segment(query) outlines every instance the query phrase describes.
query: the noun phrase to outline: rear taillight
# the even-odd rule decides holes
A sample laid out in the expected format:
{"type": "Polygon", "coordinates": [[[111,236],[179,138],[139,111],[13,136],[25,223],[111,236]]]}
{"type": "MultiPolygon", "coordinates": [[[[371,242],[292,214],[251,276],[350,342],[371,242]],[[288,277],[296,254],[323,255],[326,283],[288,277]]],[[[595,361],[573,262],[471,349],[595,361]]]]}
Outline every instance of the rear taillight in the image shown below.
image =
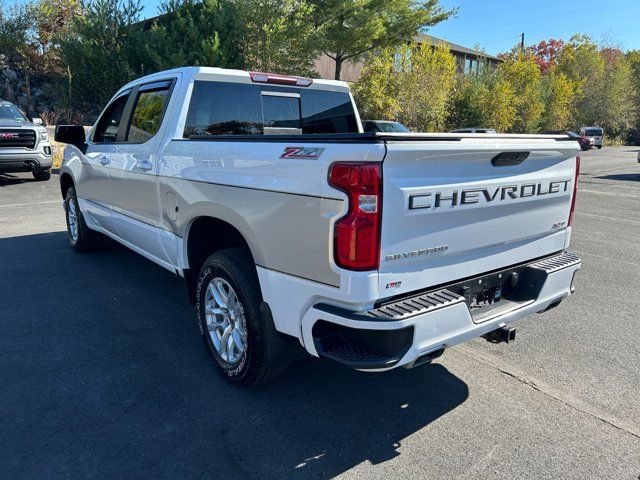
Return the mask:
{"type": "Polygon", "coordinates": [[[574,215],[575,207],[577,192],[578,179],[580,171],[580,157],[576,155],[575,178],[574,177],[573,193],[571,203],[570,213],[568,222],[568,226],[571,226],[573,221],[574,215]]]}
{"type": "Polygon", "coordinates": [[[336,163],[331,166],[329,177],[330,185],[346,193],[349,201],[347,214],[335,223],[334,232],[334,256],[336,264],[342,268],[361,271],[377,269],[379,264],[382,190],[381,179],[381,165],[377,163],[336,163]]]}

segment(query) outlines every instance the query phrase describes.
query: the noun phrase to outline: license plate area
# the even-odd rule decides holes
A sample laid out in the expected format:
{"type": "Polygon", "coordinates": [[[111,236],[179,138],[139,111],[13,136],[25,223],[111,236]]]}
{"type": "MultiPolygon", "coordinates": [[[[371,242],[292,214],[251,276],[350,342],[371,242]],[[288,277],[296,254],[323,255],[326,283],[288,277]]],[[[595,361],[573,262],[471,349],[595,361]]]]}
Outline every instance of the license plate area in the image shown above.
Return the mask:
{"type": "Polygon", "coordinates": [[[481,323],[497,316],[525,306],[535,301],[546,278],[546,273],[526,265],[504,269],[478,277],[459,282],[447,287],[448,290],[463,296],[475,323],[481,323]]]}

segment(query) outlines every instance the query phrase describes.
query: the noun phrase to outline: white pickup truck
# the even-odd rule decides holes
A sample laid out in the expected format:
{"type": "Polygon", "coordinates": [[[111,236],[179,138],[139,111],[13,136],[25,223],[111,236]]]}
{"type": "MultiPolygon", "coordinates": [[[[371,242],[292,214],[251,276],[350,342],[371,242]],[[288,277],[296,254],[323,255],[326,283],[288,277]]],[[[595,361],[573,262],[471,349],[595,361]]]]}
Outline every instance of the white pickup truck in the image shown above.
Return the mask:
{"type": "Polygon", "coordinates": [[[60,175],[70,242],[77,251],[91,251],[99,242],[98,233],[107,235],[185,279],[190,301],[195,304],[202,333],[218,367],[230,381],[245,385],[260,383],[276,376],[301,352],[329,359],[358,370],[379,371],[428,363],[454,344],[496,331],[528,315],[553,308],[573,292],[574,277],[581,265],[578,257],[568,251],[579,167],[578,144],[566,136],[467,134],[362,133],[362,125],[346,83],[262,73],[196,67],[165,71],[132,82],[118,90],[87,137],[81,126],[58,126],[55,140],[67,143],[60,175]]]}

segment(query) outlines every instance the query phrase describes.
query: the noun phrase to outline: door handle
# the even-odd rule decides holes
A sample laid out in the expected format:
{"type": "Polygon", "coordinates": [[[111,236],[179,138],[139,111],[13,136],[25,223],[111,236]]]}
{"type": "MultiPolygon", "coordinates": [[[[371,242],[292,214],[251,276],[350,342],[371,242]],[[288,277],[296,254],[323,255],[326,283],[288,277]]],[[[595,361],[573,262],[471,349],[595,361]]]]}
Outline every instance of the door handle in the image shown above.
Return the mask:
{"type": "Polygon", "coordinates": [[[101,165],[106,165],[110,163],[110,159],[108,157],[104,156],[100,156],[98,160],[101,165]]]}
{"type": "Polygon", "coordinates": [[[146,160],[141,160],[137,162],[137,166],[140,170],[147,171],[151,170],[153,167],[152,163],[146,160]]]}

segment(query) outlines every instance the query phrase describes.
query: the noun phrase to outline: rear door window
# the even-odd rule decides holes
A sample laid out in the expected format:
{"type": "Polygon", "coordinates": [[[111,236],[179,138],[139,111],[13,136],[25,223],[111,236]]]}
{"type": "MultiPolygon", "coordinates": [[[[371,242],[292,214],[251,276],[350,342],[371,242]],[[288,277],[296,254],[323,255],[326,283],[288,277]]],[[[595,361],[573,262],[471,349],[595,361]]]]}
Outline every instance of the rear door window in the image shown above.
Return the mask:
{"type": "Polygon", "coordinates": [[[184,138],[207,136],[228,135],[297,134],[358,133],[358,128],[355,111],[348,93],[234,83],[195,81],[184,132],[184,138]]]}
{"type": "Polygon", "coordinates": [[[263,134],[262,102],[260,89],[254,85],[248,84],[213,82],[195,81],[184,133],[185,138],[193,136],[241,135],[263,134]]]}
{"type": "Polygon", "coordinates": [[[301,94],[302,116],[302,125],[303,133],[308,134],[356,133],[358,132],[357,120],[349,93],[314,90],[304,90],[301,94]]]}

